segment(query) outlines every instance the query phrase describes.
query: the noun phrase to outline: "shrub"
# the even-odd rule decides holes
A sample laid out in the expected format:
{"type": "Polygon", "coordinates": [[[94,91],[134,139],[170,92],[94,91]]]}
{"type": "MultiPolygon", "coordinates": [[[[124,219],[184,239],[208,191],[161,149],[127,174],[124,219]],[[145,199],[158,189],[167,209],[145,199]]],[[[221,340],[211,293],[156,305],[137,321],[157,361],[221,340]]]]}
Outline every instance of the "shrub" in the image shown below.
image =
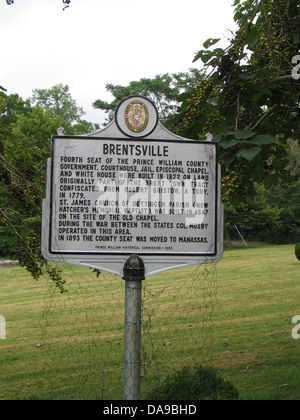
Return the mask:
{"type": "Polygon", "coordinates": [[[198,365],[194,367],[185,367],[181,370],[167,376],[163,383],[153,391],[149,399],[156,400],[236,400],[240,399],[238,391],[231,382],[223,379],[214,368],[198,365]]]}
{"type": "Polygon", "coordinates": [[[295,249],[295,253],[298,260],[300,261],[300,243],[297,243],[295,249]]]}
{"type": "Polygon", "coordinates": [[[299,240],[300,236],[300,180],[296,181],[297,182],[285,183],[272,187],[268,194],[268,201],[271,205],[279,208],[281,212],[280,214],[281,224],[278,228],[273,231],[273,235],[272,242],[274,243],[283,244],[294,243],[299,240]]]}

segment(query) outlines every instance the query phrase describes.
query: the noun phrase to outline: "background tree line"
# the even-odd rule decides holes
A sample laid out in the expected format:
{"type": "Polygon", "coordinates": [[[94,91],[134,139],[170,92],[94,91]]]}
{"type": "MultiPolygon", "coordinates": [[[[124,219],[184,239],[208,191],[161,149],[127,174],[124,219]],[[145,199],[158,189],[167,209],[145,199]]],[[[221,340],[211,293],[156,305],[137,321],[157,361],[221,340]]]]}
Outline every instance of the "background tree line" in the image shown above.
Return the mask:
{"type": "MultiPolygon", "coordinates": [[[[239,27],[228,42],[227,48],[217,48],[219,39],[209,38],[194,58],[194,62],[202,62],[201,69],[192,69],[183,73],[159,75],[154,78],[131,82],[128,86],[106,85],[114,99],[109,103],[100,99],[95,100],[94,107],[107,111],[109,122],[118,103],[129,95],[141,94],[152,100],[158,108],[162,122],[170,130],[184,137],[203,140],[207,133],[212,133],[214,141],[219,143],[219,158],[222,169],[222,199],[225,205],[226,234],[228,239],[233,232],[232,228],[236,224],[248,239],[265,240],[279,242],[300,242],[300,204],[299,96],[299,78],[295,77],[295,56],[299,55],[300,37],[299,1],[295,0],[235,0],[234,18],[239,27]]],[[[83,111],[72,98],[68,86],[58,85],[49,89],[33,91],[32,97],[24,100],[17,95],[7,95],[5,89],[0,86],[0,257],[14,256],[37,278],[45,268],[60,287],[62,279],[40,255],[40,237],[41,203],[45,193],[47,159],[50,155],[51,138],[62,125],[66,134],[81,134],[93,131],[97,127],[83,119],[83,111]]],[[[68,6],[70,1],[62,3],[68,6]]]]}
{"type": "Polygon", "coordinates": [[[47,160],[51,154],[51,136],[57,134],[58,127],[64,127],[66,135],[78,135],[93,131],[100,127],[83,119],[84,112],[73,99],[69,91],[69,87],[60,84],[48,89],[35,89],[31,98],[24,100],[17,94],[6,95],[5,89],[1,87],[0,96],[0,257],[18,259],[22,265],[28,269],[34,278],[38,279],[45,269],[61,289],[63,282],[58,271],[42,257],[40,249],[41,223],[41,211],[42,201],[45,197],[47,160]]]}

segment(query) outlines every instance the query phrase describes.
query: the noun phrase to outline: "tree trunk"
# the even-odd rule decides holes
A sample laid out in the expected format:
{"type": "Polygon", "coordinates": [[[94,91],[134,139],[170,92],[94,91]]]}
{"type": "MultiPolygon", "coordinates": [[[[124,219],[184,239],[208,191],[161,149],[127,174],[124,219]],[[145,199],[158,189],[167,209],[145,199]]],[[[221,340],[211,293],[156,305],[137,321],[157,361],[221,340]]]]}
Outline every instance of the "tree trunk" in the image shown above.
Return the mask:
{"type": "Polygon", "coordinates": [[[225,234],[227,242],[228,247],[231,251],[233,248],[233,247],[230,236],[229,232],[225,224],[225,234]]]}

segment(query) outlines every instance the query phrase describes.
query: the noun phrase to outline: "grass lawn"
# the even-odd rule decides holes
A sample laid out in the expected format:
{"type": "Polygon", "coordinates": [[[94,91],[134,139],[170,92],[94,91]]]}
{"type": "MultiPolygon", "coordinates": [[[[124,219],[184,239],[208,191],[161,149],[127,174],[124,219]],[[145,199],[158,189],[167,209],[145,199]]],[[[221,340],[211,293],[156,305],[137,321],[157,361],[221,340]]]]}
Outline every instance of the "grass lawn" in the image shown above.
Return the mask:
{"type": "MultiPolygon", "coordinates": [[[[294,245],[276,246],[252,244],[247,248],[237,247],[233,250],[224,252],[224,257],[218,265],[198,270],[194,267],[186,269],[167,272],[148,279],[143,283],[143,362],[141,390],[143,399],[157,380],[176,368],[204,361],[203,352],[211,358],[209,364],[217,368],[224,378],[231,380],[238,389],[242,399],[300,399],[300,341],[292,339],[292,318],[300,313],[300,265],[294,254],[294,245]]],[[[0,399],[123,399],[122,391],[123,385],[124,281],[112,275],[102,274],[98,279],[90,270],[78,267],[60,266],[67,280],[68,293],[62,296],[45,277],[36,282],[20,267],[0,268],[0,314],[6,319],[6,340],[0,340],[0,399]]]]}
{"type": "Polygon", "coordinates": [[[298,373],[300,369],[300,342],[293,339],[291,335],[293,326],[291,322],[294,316],[300,314],[300,264],[294,254],[294,246],[267,246],[226,252],[218,270],[219,291],[218,296],[218,303],[215,313],[215,321],[216,357],[214,361],[214,366],[219,367],[225,376],[232,380],[239,387],[242,397],[248,399],[300,399],[300,379],[298,373]]]}

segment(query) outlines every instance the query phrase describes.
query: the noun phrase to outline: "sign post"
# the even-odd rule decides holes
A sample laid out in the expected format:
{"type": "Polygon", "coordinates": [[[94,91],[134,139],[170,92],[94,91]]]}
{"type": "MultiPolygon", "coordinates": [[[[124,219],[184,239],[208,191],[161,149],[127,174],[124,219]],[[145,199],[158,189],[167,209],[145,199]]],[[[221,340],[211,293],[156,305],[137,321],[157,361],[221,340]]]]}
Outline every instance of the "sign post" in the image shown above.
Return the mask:
{"type": "Polygon", "coordinates": [[[124,266],[125,294],[125,327],[124,350],[124,400],[140,400],[140,384],[141,362],[141,317],[142,295],[142,280],[144,280],[144,264],[141,258],[133,254],[126,262],[124,266]]]}
{"type": "MultiPolygon", "coordinates": [[[[52,157],[48,160],[47,194],[43,204],[42,235],[42,251],[45,258],[51,261],[75,264],[109,272],[124,277],[126,284],[125,363],[124,378],[134,378],[134,385],[127,384],[128,389],[138,388],[139,381],[137,372],[140,367],[140,337],[140,321],[140,307],[141,281],[149,276],[177,268],[217,262],[223,255],[223,207],[221,201],[221,179],[218,158],[217,144],[209,141],[202,142],[179,137],[168,131],[160,124],[156,108],[148,99],[141,97],[130,97],[122,101],[117,108],[114,121],[105,129],[83,136],[64,136],[60,134],[52,138],[52,157]]],[[[139,391],[124,390],[125,398],[138,398],[139,391]]]]}

